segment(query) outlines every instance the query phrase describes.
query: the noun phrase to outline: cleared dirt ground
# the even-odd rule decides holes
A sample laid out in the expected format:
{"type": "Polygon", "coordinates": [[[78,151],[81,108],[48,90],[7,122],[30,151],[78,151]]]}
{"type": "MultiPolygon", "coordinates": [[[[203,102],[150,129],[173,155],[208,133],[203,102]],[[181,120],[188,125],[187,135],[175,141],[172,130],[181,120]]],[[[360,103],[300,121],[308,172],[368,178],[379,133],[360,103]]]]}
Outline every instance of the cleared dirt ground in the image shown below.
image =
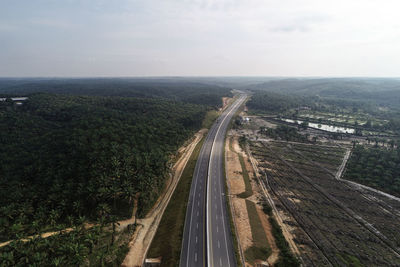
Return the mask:
{"type": "Polygon", "coordinates": [[[306,266],[313,265],[331,265],[400,266],[399,246],[400,242],[400,234],[398,230],[400,226],[400,202],[381,194],[336,179],[336,172],[341,170],[346,153],[346,149],[335,146],[313,145],[298,143],[278,142],[271,140],[267,142],[252,142],[250,147],[259,169],[266,173],[264,182],[286,224],[290,227],[300,251],[301,258],[306,266]]]}
{"type": "MultiPolygon", "coordinates": [[[[254,171],[247,155],[240,147],[238,141],[238,136],[235,135],[235,131],[230,131],[227,139],[225,151],[226,163],[226,173],[230,191],[231,201],[233,208],[232,212],[242,253],[243,253],[254,244],[249,218],[246,205],[246,199],[251,201],[256,204],[256,208],[258,216],[260,219],[268,242],[267,246],[271,248],[271,254],[267,261],[272,266],[278,258],[279,250],[276,245],[271,231],[272,229],[268,220],[268,216],[262,211],[262,207],[258,203],[262,196],[261,190],[254,179],[254,171]],[[243,157],[246,169],[249,175],[253,194],[245,199],[237,196],[238,195],[246,190],[244,180],[242,167],[239,158],[239,154],[243,157]]],[[[253,265],[246,261],[246,266],[253,266],[253,265]]]]}

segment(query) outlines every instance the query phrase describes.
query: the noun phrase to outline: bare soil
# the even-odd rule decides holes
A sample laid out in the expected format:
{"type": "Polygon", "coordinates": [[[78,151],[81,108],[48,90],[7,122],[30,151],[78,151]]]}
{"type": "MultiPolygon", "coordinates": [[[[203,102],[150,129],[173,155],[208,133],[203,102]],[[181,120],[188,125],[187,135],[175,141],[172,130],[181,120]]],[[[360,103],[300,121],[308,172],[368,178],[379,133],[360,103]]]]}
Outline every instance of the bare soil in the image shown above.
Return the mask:
{"type": "Polygon", "coordinates": [[[223,106],[222,106],[221,110],[223,110],[232,102],[233,98],[227,97],[222,97],[222,102],[223,106]]]}
{"type": "MultiPolygon", "coordinates": [[[[226,174],[229,185],[228,187],[232,196],[231,200],[233,208],[232,212],[237,233],[239,243],[242,253],[248,248],[253,245],[252,235],[245,199],[233,196],[239,194],[245,191],[245,185],[243,179],[241,167],[238,154],[240,153],[243,157],[245,164],[251,183],[253,191],[253,195],[248,198],[256,204],[257,211],[265,231],[269,245],[271,248],[272,252],[270,256],[267,260],[269,264],[273,265],[279,257],[279,250],[276,245],[272,232],[271,226],[268,220],[268,216],[262,211],[262,207],[256,203],[261,196],[261,191],[254,179],[254,169],[247,155],[240,147],[238,141],[238,137],[235,133],[235,131],[230,131],[229,136],[227,139],[225,150],[226,160],[226,174]],[[233,149],[233,152],[229,146],[230,141],[233,149]]],[[[249,263],[245,262],[245,266],[253,266],[249,263]]]]}

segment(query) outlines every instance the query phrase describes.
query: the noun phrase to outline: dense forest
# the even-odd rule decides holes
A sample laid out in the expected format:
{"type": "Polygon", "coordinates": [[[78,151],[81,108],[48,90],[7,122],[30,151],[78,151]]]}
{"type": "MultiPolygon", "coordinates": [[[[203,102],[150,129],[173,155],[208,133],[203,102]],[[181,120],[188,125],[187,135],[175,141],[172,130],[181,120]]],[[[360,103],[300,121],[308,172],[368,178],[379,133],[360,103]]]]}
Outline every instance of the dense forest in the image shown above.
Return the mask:
{"type": "Polygon", "coordinates": [[[132,199],[139,193],[139,214],[143,214],[158,194],[167,173],[169,157],[195,130],[199,129],[208,108],[205,106],[158,99],[56,95],[48,94],[34,94],[20,107],[8,102],[2,102],[0,108],[0,138],[2,145],[0,149],[0,207],[0,236],[2,241],[34,233],[34,225],[38,225],[44,230],[53,228],[58,224],[68,221],[70,216],[77,218],[84,215],[95,220],[102,214],[113,214],[120,217],[129,217],[132,212],[132,199]]]}
{"type": "Polygon", "coordinates": [[[275,80],[249,86],[250,89],[279,93],[287,95],[288,94],[300,96],[318,96],[322,98],[340,99],[344,100],[373,102],[380,106],[389,106],[395,108],[400,108],[400,79],[354,78],[322,78],[320,79],[285,79],[275,80]]]}
{"type": "Polygon", "coordinates": [[[147,212],[161,192],[177,149],[196,131],[215,120],[216,108],[222,107],[221,97],[231,95],[230,89],[186,80],[166,79],[4,79],[0,80],[0,97],[6,97],[7,101],[0,101],[0,236],[0,242],[13,241],[0,248],[0,266],[119,266],[127,251],[127,244],[132,233],[132,227],[116,233],[117,221],[132,217],[134,204],[137,203],[137,214],[140,218],[147,212]],[[53,231],[59,232],[54,236],[43,238],[37,235],[53,231]],[[19,102],[10,100],[14,96],[27,96],[27,100],[19,102]],[[32,237],[31,241],[20,239],[32,237]]]}
{"type": "Polygon", "coordinates": [[[55,79],[28,79],[6,79],[4,78],[0,80],[0,95],[23,95],[40,92],[45,93],[68,94],[77,95],[100,96],[140,97],[143,98],[163,98],[188,103],[209,105],[210,106],[219,106],[221,97],[230,95],[230,88],[202,83],[195,80],[182,79],[152,78],[99,78],[63,79],[59,78],[55,79]]]}
{"type": "Polygon", "coordinates": [[[312,102],[308,99],[296,96],[291,96],[273,92],[258,91],[254,91],[251,100],[247,102],[247,106],[248,106],[250,110],[260,113],[281,113],[293,108],[297,108],[304,105],[310,105],[312,102]]]}
{"type": "Polygon", "coordinates": [[[378,189],[396,196],[400,198],[400,148],[394,148],[390,149],[379,147],[368,147],[357,145],[353,150],[352,154],[346,168],[344,179],[351,180],[378,189]]]}

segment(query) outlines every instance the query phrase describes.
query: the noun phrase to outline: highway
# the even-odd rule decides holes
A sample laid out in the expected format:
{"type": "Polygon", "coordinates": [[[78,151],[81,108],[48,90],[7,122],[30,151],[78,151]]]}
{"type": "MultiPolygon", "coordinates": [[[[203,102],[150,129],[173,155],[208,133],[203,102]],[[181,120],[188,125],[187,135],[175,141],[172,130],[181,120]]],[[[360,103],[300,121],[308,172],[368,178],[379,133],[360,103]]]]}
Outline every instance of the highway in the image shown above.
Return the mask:
{"type": "Polygon", "coordinates": [[[236,266],[228,214],[225,199],[225,185],[223,169],[224,153],[224,142],[226,131],[230,121],[237,110],[247,97],[243,94],[230,106],[223,112],[213,125],[209,131],[201,149],[195,168],[189,196],[184,228],[180,261],[180,266],[222,266],[227,267],[232,266],[236,266]]]}

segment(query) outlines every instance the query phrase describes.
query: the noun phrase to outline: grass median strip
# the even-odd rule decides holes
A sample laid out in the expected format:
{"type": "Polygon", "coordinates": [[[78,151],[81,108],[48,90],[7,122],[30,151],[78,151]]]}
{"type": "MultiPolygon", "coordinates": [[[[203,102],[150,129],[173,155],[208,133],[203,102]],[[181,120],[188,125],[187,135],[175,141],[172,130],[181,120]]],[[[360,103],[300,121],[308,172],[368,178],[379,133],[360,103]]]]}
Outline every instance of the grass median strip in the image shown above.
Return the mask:
{"type": "Polygon", "coordinates": [[[253,192],[249,176],[245,163],[243,157],[240,153],[237,153],[238,155],[242,170],[242,174],[245,185],[245,191],[239,194],[238,193],[238,197],[243,198],[247,198],[253,195],[253,192]]]}
{"type": "Polygon", "coordinates": [[[185,219],[187,204],[194,171],[199,153],[204,141],[204,137],[196,146],[183,172],[179,182],[169,203],[164,213],[148,253],[148,258],[162,257],[162,266],[177,266],[179,262],[185,219]]]}
{"type": "Polygon", "coordinates": [[[245,201],[249,219],[253,241],[253,245],[246,250],[245,253],[246,261],[254,265],[254,261],[258,259],[262,260],[266,260],[269,256],[271,254],[271,250],[269,246],[267,238],[261,221],[257,212],[255,204],[251,201],[246,199],[245,201]]]}

